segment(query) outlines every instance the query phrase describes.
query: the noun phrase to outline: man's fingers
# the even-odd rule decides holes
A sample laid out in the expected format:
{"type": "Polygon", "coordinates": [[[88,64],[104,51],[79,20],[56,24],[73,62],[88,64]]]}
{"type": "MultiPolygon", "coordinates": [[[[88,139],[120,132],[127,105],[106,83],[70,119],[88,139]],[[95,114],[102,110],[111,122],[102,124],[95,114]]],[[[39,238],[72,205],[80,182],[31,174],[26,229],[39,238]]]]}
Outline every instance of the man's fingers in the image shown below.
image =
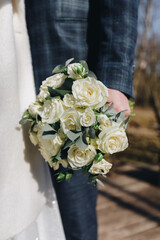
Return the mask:
{"type": "Polygon", "coordinates": [[[125,117],[126,118],[130,115],[131,111],[130,109],[128,100],[126,96],[121,92],[117,90],[113,89],[108,89],[109,96],[108,98],[109,106],[112,102],[114,103],[113,107],[117,112],[124,111],[125,117]]]}

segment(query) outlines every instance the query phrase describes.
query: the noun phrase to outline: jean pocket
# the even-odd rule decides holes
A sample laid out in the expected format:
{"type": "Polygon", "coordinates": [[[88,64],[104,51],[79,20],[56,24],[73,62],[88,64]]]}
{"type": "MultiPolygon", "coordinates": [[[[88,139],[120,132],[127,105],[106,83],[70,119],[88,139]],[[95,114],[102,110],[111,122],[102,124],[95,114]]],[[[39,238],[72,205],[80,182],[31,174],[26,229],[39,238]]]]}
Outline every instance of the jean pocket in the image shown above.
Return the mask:
{"type": "Polygon", "coordinates": [[[88,18],[89,4],[89,0],[55,0],[53,1],[54,7],[53,5],[54,11],[54,18],[57,20],[61,20],[82,21],[86,21],[88,18]]]}

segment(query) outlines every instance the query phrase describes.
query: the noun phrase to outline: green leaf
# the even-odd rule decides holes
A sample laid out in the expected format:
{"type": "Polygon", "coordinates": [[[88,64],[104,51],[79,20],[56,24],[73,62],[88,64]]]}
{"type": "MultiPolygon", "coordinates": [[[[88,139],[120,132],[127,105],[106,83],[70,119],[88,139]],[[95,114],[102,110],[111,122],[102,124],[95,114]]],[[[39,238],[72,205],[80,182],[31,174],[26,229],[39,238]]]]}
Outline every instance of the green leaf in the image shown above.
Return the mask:
{"type": "Polygon", "coordinates": [[[62,149],[64,150],[70,147],[73,143],[69,138],[64,145],[62,149]]]}
{"type": "Polygon", "coordinates": [[[22,118],[19,122],[19,124],[23,125],[27,123],[28,119],[28,117],[24,117],[26,118],[22,118]]]}
{"type": "Polygon", "coordinates": [[[90,138],[95,139],[96,134],[95,130],[93,126],[90,126],[89,129],[89,134],[90,138]]]}
{"type": "Polygon", "coordinates": [[[72,58],[68,59],[65,63],[65,67],[67,67],[74,59],[75,58],[72,58]]]}
{"type": "Polygon", "coordinates": [[[103,187],[104,187],[104,185],[102,181],[97,178],[96,177],[96,182],[103,187]]]}
{"type": "Polygon", "coordinates": [[[63,84],[60,88],[57,89],[61,90],[65,90],[72,91],[72,87],[73,83],[75,80],[71,78],[66,78],[63,84]]]}
{"type": "Polygon", "coordinates": [[[32,126],[31,124],[30,132],[31,132],[35,129],[34,128],[37,124],[37,122],[33,122],[32,126]]]}
{"type": "Polygon", "coordinates": [[[64,95],[68,93],[70,94],[73,92],[69,90],[54,89],[52,87],[48,87],[48,90],[51,96],[52,97],[61,96],[59,97],[64,97],[64,95]]]}
{"type": "Polygon", "coordinates": [[[119,123],[120,122],[124,121],[125,115],[125,113],[123,113],[127,110],[124,110],[120,112],[116,114],[116,115],[114,120],[119,123]]]}
{"type": "Polygon", "coordinates": [[[57,131],[48,124],[45,124],[43,128],[42,127],[43,135],[42,133],[42,138],[46,140],[51,140],[55,138],[56,137],[56,133],[57,131]]]}
{"type": "Polygon", "coordinates": [[[99,162],[103,159],[103,154],[101,153],[97,153],[95,157],[95,159],[98,163],[99,162]]]}
{"type": "Polygon", "coordinates": [[[65,178],[65,173],[61,172],[57,175],[59,176],[55,179],[60,180],[61,180],[65,178]]]}
{"type": "Polygon", "coordinates": [[[93,163],[92,161],[89,165],[85,166],[81,169],[83,175],[86,175],[89,171],[89,170],[91,167],[93,163]]]}
{"type": "Polygon", "coordinates": [[[55,132],[50,134],[48,132],[44,132],[42,135],[42,139],[47,140],[52,140],[56,137],[56,133],[55,132]]]}
{"type": "Polygon", "coordinates": [[[51,162],[56,163],[58,161],[56,157],[58,156],[52,156],[51,158],[51,162]]]}
{"type": "Polygon", "coordinates": [[[33,121],[36,119],[32,117],[29,112],[28,109],[23,113],[22,119],[19,121],[19,124],[23,125],[27,123],[27,121],[33,121]]]}
{"type": "Polygon", "coordinates": [[[43,132],[51,131],[55,130],[48,124],[45,124],[42,129],[43,132]]]}
{"type": "Polygon", "coordinates": [[[85,150],[88,146],[89,145],[85,144],[82,138],[82,133],[79,138],[75,141],[76,146],[81,149],[85,150]]]}
{"type": "Polygon", "coordinates": [[[86,141],[86,136],[87,132],[85,130],[82,135],[82,137],[83,143],[87,145],[88,147],[87,139],[86,141]]]}
{"type": "Polygon", "coordinates": [[[77,72],[80,76],[82,73],[79,67],[77,67],[77,72]]]}
{"type": "Polygon", "coordinates": [[[94,175],[90,174],[88,178],[88,182],[89,184],[93,184],[94,182],[94,185],[97,181],[96,180],[98,175],[94,175]]]}
{"type": "Polygon", "coordinates": [[[72,142],[76,140],[78,138],[80,138],[78,137],[82,135],[82,132],[75,132],[71,130],[69,131],[68,131],[66,135],[67,135],[67,136],[72,142]]]}
{"type": "Polygon", "coordinates": [[[128,118],[124,120],[125,127],[126,127],[130,118],[130,115],[128,118]]]}
{"type": "Polygon", "coordinates": [[[89,70],[87,62],[84,60],[80,60],[79,63],[81,63],[85,69],[85,71],[89,72],[89,70]]]}
{"type": "MultiPolygon", "coordinates": [[[[114,109],[113,108],[114,103],[112,102],[108,108],[107,106],[105,111],[102,112],[105,114],[111,112],[109,111],[114,109]]],[[[117,114],[117,111],[116,112],[117,114]]]]}
{"type": "Polygon", "coordinates": [[[65,176],[66,181],[69,181],[71,178],[73,174],[73,173],[68,172],[67,174],[66,172],[66,178],[65,176]]]}
{"type": "Polygon", "coordinates": [[[66,67],[62,65],[60,65],[56,66],[53,70],[52,73],[59,73],[64,72],[68,69],[66,67]]]}
{"type": "Polygon", "coordinates": [[[135,113],[132,113],[128,116],[133,117],[137,116],[136,115],[135,113]]]}
{"type": "Polygon", "coordinates": [[[91,71],[89,71],[88,74],[88,76],[93,78],[97,79],[97,76],[91,71]]]}
{"type": "Polygon", "coordinates": [[[60,126],[60,121],[58,121],[50,125],[56,132],[59,130],[60,126]]]}

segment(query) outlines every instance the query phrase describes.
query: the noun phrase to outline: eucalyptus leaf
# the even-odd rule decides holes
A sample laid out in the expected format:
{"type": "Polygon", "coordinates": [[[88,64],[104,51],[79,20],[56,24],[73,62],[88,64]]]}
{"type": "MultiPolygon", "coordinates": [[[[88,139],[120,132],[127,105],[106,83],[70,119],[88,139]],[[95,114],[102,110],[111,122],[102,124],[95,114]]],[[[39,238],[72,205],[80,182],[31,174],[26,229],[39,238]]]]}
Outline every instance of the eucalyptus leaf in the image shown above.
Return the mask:
{"type": "Polygon", "coordinates": [[[75,142],[76,146],[81,149],[85,150],[88,146],[88,145],[83,142],[82,135],[80,135],[80,136],[75,142]]]}
{"type": "Polygon", "coordinates": [[[90,138],[95,139],[96,134],[95,130],[93,126],[90,126],[89,130],[89,134],[90,138]]]}
{"type": "Polygon", "coordinates": [[[115,121],[119,123],[123,121],[124,121],[125,115],[125,113],[123,113],[127,110],[123,110],[125,111],[122,111],[116,114],[115,119],[115,121]]]}
{"type": "Polygon", "coordinates": [[[64,150],[70,147],[73,143],[69,138],[64,145],[62,149],[64,150]]]}
{"type": "MultiPolygon", "coordinates": [[[[102,113],[106,114],[107,113],[108,114],[112,109],[113,111],[113,105],[115,104],[111,103],[109,107],[106,107],[106,110],[102,113]]],[[[116,112],[117,114],[117,111],[116,112]]]]}
{"type": "Polygon", "coordinates": [[[106,110],[104,114],[106,114],[108,116],[109,115],[113,116],[117,114],[117,111],[115,109],[111,108],[112,109],[106,110]]]}
{"type": "Polygon", "coordinates": [[[93,73],[95,72],[89,71],[88,74],[88,76],[93,78],[97,79],[97,76],[93,73]]]}
{"type": "Polygon", "coordinates": [[[30,130],[31,133],[34,129],[34,128],[37,124],[37,122],[34,122],[31,127],[30,130]]]}
{"type": "Polygon", "coordinates": [[[63,84],[60,88],[57,89],[62,90],[66,90],[71,91],[72,89],[73,82],[76,81],[74,79],[70,78],[66,78],[63,84]]]}
{"type": "Polygon", "coordinates": [[[86,134],[88,133],[84,132],[83,131],[82,138],[84,144],[88,145],[86,138],[86,134]]]}
{"type": "Polygon", "coordinates": [[[28,119],[28,117],[24,117],[26,118],[22,118],[19,122],[19,124],[23,125],[27,123],[28,119]]]}
{"type": "Polygon", "coordinates": [[[74,59],[75,58],[72,58],[68,59],[65,63],[65,67],[67,67],[74,59]]]}
{"type": "Polygon", "coordinates": [[[52,87],[48,87],[48,90],[51,96],[52,97],[61,96],[59,97],[64,97],[64,95],[68,93],[70,94],[73,92],[69,90],[54,89],[52,87]]]}
{"type": "Polygon", "coordinates": [[[56,137],[56,133],[54,134],[45,134],[45,131],[42,135],[42,139],[47,140],[52,140],[56,137]]]}
{"type": "Polygon", "coordinates": [[[45,124],[42,129],[43,132],[51,131],[55,130],[48,124],[45,124]]]}
{"type": "Polygon", "coordinates": [[[97,178],[96,177],[96,182],[103,187],[104,187],[104,185],[102,181],[97,178]]]}
{"type": "Polygon", "coordinates": [[[88,178],[88,182],[89,184],[96,183],[96,180],[98,175],[94,175],[90,174],[88,178]]]}
{"type": "Polygon", "coordinates": [[[82,60],[78,61],[82,64],[85,69],[85,71],[89,72],[89,70],[87,62],[84,60],[82,60]]]}
{"type": "Polygon", "coordinates": [[[66,135],[67,135],[67,136],[72,142],[76,140],[78,138],[80,138],[78,137],[82,135],[82,132],[76,132],[76,133],[70,130],[71,131],[68,131],[66,135]]]}
{"type": "Polygon", "coordinates": [[[51,125],[52,128],[57,132],[59,130],[60,126],[60,121],[58,121],[52,124],[51,125]]]}
{"type": "Polygon", "coordinates": [[[61,65],[56,66],[53,70],[52,73],[58,73],[65,72],[67,70],[65,66],[61,65]]]}

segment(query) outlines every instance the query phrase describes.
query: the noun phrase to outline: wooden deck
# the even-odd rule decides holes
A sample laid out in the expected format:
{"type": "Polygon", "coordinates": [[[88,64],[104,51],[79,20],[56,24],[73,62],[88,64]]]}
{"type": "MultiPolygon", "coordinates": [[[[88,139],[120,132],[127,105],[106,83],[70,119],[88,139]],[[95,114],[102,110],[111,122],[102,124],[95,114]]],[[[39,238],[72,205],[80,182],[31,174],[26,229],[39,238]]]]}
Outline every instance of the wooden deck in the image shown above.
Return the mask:
{"type": "Polygon", "coordinates": [[[105,187],[99,187],[99,193],[97,209],[98,216],[99,232],[99,240],[160,240],[160,186],[158,189],[158,167],[154,167],[138,165],[132,165],[128,164],[126,165],[122,165],[117,167],[115,172],[113,172],[108,178],[103,180],[105,187]]]}

